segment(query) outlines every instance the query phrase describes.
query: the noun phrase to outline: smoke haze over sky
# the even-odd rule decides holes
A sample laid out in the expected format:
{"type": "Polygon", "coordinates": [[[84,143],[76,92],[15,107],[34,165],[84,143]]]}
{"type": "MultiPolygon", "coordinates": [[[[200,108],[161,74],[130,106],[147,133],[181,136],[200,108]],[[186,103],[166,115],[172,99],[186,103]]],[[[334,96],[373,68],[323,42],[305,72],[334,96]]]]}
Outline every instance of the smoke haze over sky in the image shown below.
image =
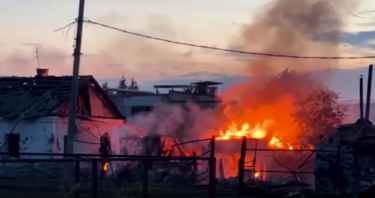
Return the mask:
{"type": "MultiPolygon", "coordinates": [[[[144,88],[148,88],[151,84],[180,80],[187,82],[198,80],[215,79],[228,83],[242,78],[248,62],[255,57],[246,57],[233,54],[211,51],[147,40],[100,27],[92,25],[84,28],[83,51],[81,74],[91,74],[100,80],[110,80],[110,85],[116,85],[115,79],[122,74],[129,78],[135,77],[144,88]]],[[[98,0],[86,0],[86,17],[92,20],[133,31],[168,39],[224,48],[233,48],[236,41],[240,36],[242,27],[256,19],[257,14],[262,12],[261,8],[271,1],[265,0],[252,1],[246,0],[236,0],[236,2],[225,0],[158,0],[126,1],[114,0],[110,3],[98,0]]],[[[74,0],[57,1],[43,0],[13,0],[0,0],[0,28],[0,75],[31,76],[35,74],[36,62],[34,44],[39,45],[41,67],[49,67],[51,75],[69,75],[72,71],[72,59],[74,28],[65,36],[62,32],[52,33],[56,29],[74,20],[78,10],[78,2],[74,0]]],[[[339,39],[341,43],[337,54],[343,56],[366,56],[375,54],[375,8],[371,0],[363,0],[344,23],[339,39]]],[[[347,79],[357,80],[359,73],[367,74],[365,68],[362,73],[360,68],[374,62],[373,60],[358,60],[354,61],[338,61],[339,70],[333,83],[333,88],[343,93],[346,98],[357,95],[356,83],[349,83],[347,79]],[[342,83],[350,84],[350,90],[342,83]],[[356,69],[351,71],[342,69],[356,69]]],[[[332,34],[327,33],[314,36],[314,42],[327,43],[332,41],[332,34]]],[[[246,50],[256,50],[247,47],[246,50]]],[[[300,54],[314,56],[315,54],[300,54]]]]}

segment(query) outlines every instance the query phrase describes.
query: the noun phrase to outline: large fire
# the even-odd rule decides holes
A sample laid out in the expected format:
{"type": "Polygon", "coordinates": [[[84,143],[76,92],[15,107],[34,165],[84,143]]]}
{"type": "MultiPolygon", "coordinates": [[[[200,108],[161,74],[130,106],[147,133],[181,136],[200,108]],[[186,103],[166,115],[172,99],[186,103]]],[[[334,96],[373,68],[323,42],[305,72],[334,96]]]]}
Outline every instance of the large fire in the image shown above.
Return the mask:
{"type": "Polygon", "coordinates": [[[274,136],[268,134],[268,128],[274,124],[274,120],[265,120],[264,122],[255,124],[252,128],[250,123],[245,123],[239,128],[238,128],[236,123],[232,122],[228,128],[228,130],[224,132],[223,131],[219,131],[219,135],[216,140],[226,140],[239,139],[245,137],[255,139],[267,139],[268,143],[271,148],[288,149],[293,150],[293,146],[289,143],[285,142],[282,142],[278,137],[274,136]]]}
{"type": "MultiPolygon", "coordinates": [[[[221,141],[241,140],[244,137],[251,139],[255,139],[262,140],[266,143],[268,148],[273,149],[286,149],[293,150],[293,146],[288,142],[282,141],[284,137],[276,137],[277,134],[281,135],[284,133],[275,133],[275,129],[276,121],[269,119],[262,122],[258,122],[255,124],[251,124],[250,122],[246,122],[240,125],[235,122],[231,122],[226,128],[228,130],[220,130],[210,134],[216,135],[216,140],[221,141]]],[[[259,178],[263,180],[266,178],[266,174],[261,172],[267,168],[265,162],[268,161],[264,157],[262,152],[263,156],[257,156],[256,163],[253,168],[253,178],[259,178]]],[[[238,158],[233,157],[233,161],[234,171],[228,170],[230,172],[225,172],[226,177],[231,176],[235,177],[238,173],[238,158]]],[[[246,156],[246,161],[251,161],[250,157],[251,158],[255,157],[252,152],[248,152],[249,156],[246,156]]],[[[223,155],[217,154],[220,159],[226,158],[224,152],[223,155]]],[[[234,151],[233,156],[241,154],[239,150],[238,151],[234,151]]],[[[231,147],[229,143],[228,147],[229,151],[231,147]]],[[[227,145],[225,144],[220,144],[220,146],[227,145]]],[[[265,149],[262,146],[261,149],[265,149]]],[[[229,159],[231,157],[226,157],[229,159]]]]}
{"type": "MultiPolygon", "coordinates": [[[[229,123],[222,124],[214,135],[219,136],[218,139],[224,140],[237,139],[244,136],[249,138],[266,140],[269,148],[280,149],[298,149],[307,142],[300,142],[301,133],[300,124],[296,123],[296,100],[300,101],[299,96],[304,95],[314,89],[325,87],[326,80],[331,80],[330,72],[332,68],[338,68],[338,61],[320,61],[303,58],[296,59],[290,58],[271,58],[267,56],[258,56],[249,58],[249,63],[243,70],[239,69],[237,75],[250,77],[246,80],[233,84],[223,91],[219,96],[225,101],[237,101],[238,103],[225,109],[224,116],[229,123]],[[307,74],[319,72],[319,76],[312,77],[307,74]]],[[[241,46],[240,49],[246,51],[256,51],[267,53],[294,55],[329,56],[340,56],[340,34],[346,17],[350,16],[358,1],[347,1],[343,5],[341,1],[319,0],[284,0],[282,1],[273,1],[263,10],[259,13],[253,23],[248,24],[241,28],[240,39],[236,39],[232,46],[241,46]],[[323,31],[334,32],[330,37],[330,42],[320,41],[313,39],[317,35],[321,35],[323,31]],[[330,20],[321,16],[329,16],[330,20]]]]}

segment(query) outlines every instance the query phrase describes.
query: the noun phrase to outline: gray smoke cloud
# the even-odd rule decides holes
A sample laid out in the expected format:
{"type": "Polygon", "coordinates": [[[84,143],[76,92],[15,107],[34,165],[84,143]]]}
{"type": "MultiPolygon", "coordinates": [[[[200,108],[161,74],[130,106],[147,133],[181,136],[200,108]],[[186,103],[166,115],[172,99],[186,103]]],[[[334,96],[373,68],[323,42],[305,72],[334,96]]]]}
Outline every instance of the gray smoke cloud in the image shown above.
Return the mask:
{"type": "MultiPolygon", "coordinates": [[[[335,1],[331,0],[276,0],[265,6],[256,16],[253,22],[246,25],[240,31],[240,35],[233,44],[233,46],[240,46],[241,50],[290,55],[311,56],[338,56],[340,52],[340,34],[344,27],[346,19],[355,9],[358,1],[350,0],[335,1]]],[[[335,60],[290,59],[266,57],[255,57],[248,65],[245,72],[251,77],[247,82],[234,85],[228,88],[222,96],[227,100],[240,98],[242,102],[237,107],[238,112],[246,112],[246,115],[235,113],[228,119],[252,121],[251,119],[270,118],[279,119],[280,123],[290,122],[289,127],[295,124],[292,118],[285,121],[286,117],[290,117],[293,111],[291,101],[287,96],[292,92],[291,87],[298,87],[298,90],[308,89],[317,82],[321,84],[329,80],[332,74],[323,71],[338,67],[339,62],[335,60]],[[320,76],[308,79],[298,73],[313,72],[319,71],[320,76]],[[287,68],[291,71],[295,71],[294,75],[274,76],[287,68]],[[270,114],[273,104],[279,115],[270,114]],[[271,108],[260,108],[267,101],[271,108]],[[249,109],[257,109],[248,115],[249,109]]],[[[220,113],[216,110],[204,110],[190,104],[186,110],[176,106],[166,105],[157,107],[152,112],[130,118],[129,121],[149,132],[178,137],[178,136],[196,138],[223,125],[220,121],[220,113]]]]}
{"type": "Polygon", "coordinates": [[[141,113],[129,118],[127,121],[132,124],[133,124],[146,131],[150,134],[157,134],[188,141],[189,140],[199,139],[201,135],[213,129],[216,129],[219,125],[217,117],[213,109],[201,109],[198,105],[191,103],[187,103],[185,107],[178,105],[160,105],[155,107],[151,112],[145,113],[141,113]]]}

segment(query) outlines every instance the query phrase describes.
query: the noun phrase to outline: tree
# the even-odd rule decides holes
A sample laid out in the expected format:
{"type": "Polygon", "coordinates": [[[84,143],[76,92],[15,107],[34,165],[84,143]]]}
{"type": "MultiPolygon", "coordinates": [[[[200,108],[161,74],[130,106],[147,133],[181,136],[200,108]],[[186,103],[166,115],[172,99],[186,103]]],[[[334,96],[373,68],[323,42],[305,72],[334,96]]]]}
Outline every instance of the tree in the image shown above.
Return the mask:
{"type": "Polygon", "coordinates": [[[127,89],[128,88],[125,77],[123,75],[119,81],[119,83],[118,88],[123,89],[127,89]]]}
{"type": "Polygon", "coordinates": [[[102,88],[108,88],[108,82],[104,82],[102,85],[102,88]]]}
{"type": "Polygon", "coordinates": [[[336,92],[328,89],[315,89],[305,94],[301,95],[297,95],[295,102],[295,114],[293,115],[296,121],[300,128],[299,142],[304,144],[300,146],[303,148],[309,147],[316,144],[319,140],[319,136],[322,135],[326,138],[334,133],[337,129],[344,119],[346,115],[347,106],[343,105],[338,102],[339,96],[336,92]]]}
{"type": "Polygon", "coordinates": [[[129,87],[127,88],[130,90],[138,90],[139,88],[137,83],[134,79],[133,77],[131,80],[131,83],[129,87]]]}

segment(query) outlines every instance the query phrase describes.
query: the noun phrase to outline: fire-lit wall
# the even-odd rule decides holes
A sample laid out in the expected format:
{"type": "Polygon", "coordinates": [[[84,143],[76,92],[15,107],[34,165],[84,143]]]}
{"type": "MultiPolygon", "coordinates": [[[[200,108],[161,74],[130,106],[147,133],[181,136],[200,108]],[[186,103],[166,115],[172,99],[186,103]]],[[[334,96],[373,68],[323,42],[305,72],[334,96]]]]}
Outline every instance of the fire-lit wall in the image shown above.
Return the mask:
{"type": "MultiPolygon", "coordinates": [[[[215,151],[215,156],[217,160],[216,165],[216,177],[221,178],[237,177],[239,168],[238,163],[240,158],[242,139],[237,140],[216,140],[215,151]]],[[[250,140],[250,138],[247,142],[247,149],[251,149],[245,152],[245,165],[249,177],[253,175],[261,179],[265,180],[266,174],[262,172],[266,170],[266,164],[270,161],[271,157],[269,152],[261,151],[256,151],[256,153],[254,149],[267,149],[267,141],[263,140],[250,140]],[[255,167],[253,161],[255,158],[255,167]],[[254,174],[251,172],[253,170],[254,174]]],[[[204,165],[200,167],[200,173],[206,172],[207,166],[207,162],[203,163],[204,165]]],[[[210,147],[206,146],[202,148],[202,152],[210,151],[210,147]]],[[[204,156],[208,157],[209,153],[204,156]]],[[[198,155],[201,153],[197,153],[198,155]]]]}

